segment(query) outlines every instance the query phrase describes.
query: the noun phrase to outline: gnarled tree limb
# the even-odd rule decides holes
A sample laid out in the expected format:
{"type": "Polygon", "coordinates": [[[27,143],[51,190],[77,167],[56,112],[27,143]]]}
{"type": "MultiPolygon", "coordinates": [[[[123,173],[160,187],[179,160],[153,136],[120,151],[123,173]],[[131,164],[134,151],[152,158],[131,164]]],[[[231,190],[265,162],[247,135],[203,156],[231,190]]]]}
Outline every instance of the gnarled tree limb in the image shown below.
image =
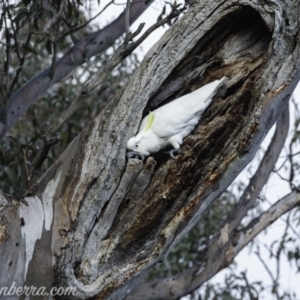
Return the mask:
{"type": "MultiPolygon", "coordinates": [[[[230,245],[229,249],[226,245],[219,245],[218,256],[217,260],[220,265],[220,269],[209,269],[206,262],[207,257],[196,266],[189,269],[172,277],[160,279],[153,282],[149,282],[141,284],[127,296],[126,300],[144,299],[147,300],[156,300],[177,299],[194,291],[211,278],[218,272],[230,264],[243,248],[272,223],[279,219],[282,216],[300,204],[300,194],[294,191],[279,200],[273,205],[250,223],[243,230],[237,231],[235,236],[231,236],[228,242],[230,245]]],[[[211,255],[209,247],[207,251],[209,257],[211,255]]]]}
{"type": "Polygon", "coordinates": [[[232,261],[235,257],[230,257],[231,261],[226,261],[228,258],[228,251],[231,251],[232,245],[236,238],[237,233],[236,229],[253,206],[259,194],[267,181],[275,166],[275,164],[282,150],[288,133],[289,125],[289,108],[288,105],[277,121],[276,130],[268,148],[256,172],[250,180],[238,202],[233,208],[216,235],[211,239],[201,258],[197,266],[186,271],[177,276],[170,278],[163,279],[152,282],[140,284],[126,299],[127,300],[143,298],[148,299],[176,299],[193,291],[220,271],[232,261]]]}
{"type": "MultiPolygon", "coordinates": [[[[5,247],[11,251],[0,253],[5,261],[10,255],[21,258],[12,262],[10,270],[6,265],[6,278],[1,278],[3,286],[14,280],[21,285],[42,284],[42,279],[50,286],[76,287],[78,300],[93,297],[100,299],[124,299],[137,285],[147,271],[165,256],[204,214],[252,159],[265,136],[287,106],[290,97],[300,77],[300,43],[298,37],[300,33],[299,15],[300,3],[287,0],[273,0],[269,2],[259,0],[221,1],[202,0],[194,3],[191,7],[147,54],[120,98],[113,99],[101,113],[72,142],[61,156],[41,178],[30,196],[26,198],[29,208],[22,204],[10,213],[10,219],[22,218],[24,226],[12,226],[13,238],[6,241],[5,247]],[[228,88],[222,97],[216,97],[193,133],[184,140],[180,153],[174,161],[163,155],[151,157],[142,165],[135,160],[126,161],[126,141],[137,132],[141,120],[151,107],[152,101],[157,100],[153,108],[223,76],[229,77],[228,88]],[[186,82],[178,89],[173,82],[186,82]],[[16,241],[21,247],[16,250],[16,241]],[[284,19],[288,14],[289,22],[284,19]]],[[[255,236],[248,231],[237,238],[237,248],[255,236]]],[[[267,224],[263,214],[256,224],[267,224]]],[[[253,233],[258,233],[260,227],[253,224],[253,233]]],[[[230,251],[228,262],[235,252],[230,251]]],[[[224,243],[220,242],[220,246],[223,250],[224,243]]],[[[274,220],[269,216],[266,220],[274,220]]]]}

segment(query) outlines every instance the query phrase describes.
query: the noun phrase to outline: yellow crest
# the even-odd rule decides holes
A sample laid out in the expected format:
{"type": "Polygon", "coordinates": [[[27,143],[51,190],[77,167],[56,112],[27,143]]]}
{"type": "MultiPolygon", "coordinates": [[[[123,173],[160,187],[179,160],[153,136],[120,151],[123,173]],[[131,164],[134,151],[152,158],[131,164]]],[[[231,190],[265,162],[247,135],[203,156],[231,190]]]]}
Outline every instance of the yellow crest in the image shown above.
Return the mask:
{"type": "Polygon", "coordinates": [[[153,123],[154,119],[154,115],[150,110],[146,125],[144,131],[148,131],[151,127],[153,123]]]}

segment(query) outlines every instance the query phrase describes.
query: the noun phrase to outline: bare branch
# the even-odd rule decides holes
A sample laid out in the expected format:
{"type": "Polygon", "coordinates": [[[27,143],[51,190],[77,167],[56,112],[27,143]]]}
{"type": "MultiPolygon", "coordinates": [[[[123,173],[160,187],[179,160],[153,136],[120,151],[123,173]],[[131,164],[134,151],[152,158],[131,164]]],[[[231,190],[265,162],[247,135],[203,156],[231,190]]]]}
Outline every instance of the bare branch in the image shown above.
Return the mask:
{"type": "Polygon", "coordinates": [[[290,227],[290,223],[289,219],[290,217],[290,213],[289,213],[286,220],[285,229],[280,242],[277,249],[276,253],[274,254],[272,247],[273,246],[270,247],[266,245],[264,245],[265,247],[276,260],[276,275],[273,275],[273,274],[268,265],[263,258],[262,258],[258,246],[255,253],[267,272],[272,282],[272,293],[276,294],[277,299],[280,299],[280,297],[278,289],[280,276],[281,264],[281,255],[283,250],[284,250],[289,227],[290,227]]]}
{"type": "Polygon", "coordinates": [[[47,29],[43,31],[45,32],[37,33],[34,34],[44,34],[48,32],[54,27],[59,25],[61,20],[63,16],[63,12],[65,8],[65,2],[66,1],[62,0],[60,4],[60,8],[58,12],[55,16],[51,18],[51,22],[47,29]]]}
{"type": "Polygon", "coordinates": [[[258,246],[257,249],[255,252],[255,253],[257,257],[264,267],[266,271],[269,275],[272,281],[273,281],[274,283],[275,279],[270,269],[267,264],[266,264],[264,260],[261,256],[260,252],[260,248],[258,246]]]}
{"type": "Polygon", "coordinates": [[[264,230],[271,224],[277,220],[283,215],[300,204],[300,194],[294,191],[278,201],[254,220],[244,229],[240,231],[225,244],[223,245],[219,244],[217,251],[210,245],[207,250],[207,254],[198,265],[187,270],[172,277],[157,280],[153,282],[148,282],[140,284],[125,300],[144,299],[151,300],[176,299],[192,292],[232,262],[239,252],[260,233],[264,230]],[[214,264],[210,265],[207,261],[211,260],[214,259],[214,264]]]}
{"type": "Polygon", "coordinates": [[[39,154],[36,155],[34,160],[32,164],[32,168],[30,174],[29,179],[31,183],[35,181],[36,178],[35,173],[40,170],[45,160],[47,159],[48,155],[49,152],[52,146],[57,143],[62,139],[60,135],[59,135],[51,138],[49,138],[45,136],[43,140],[44,144],[42,150],[37,153],[39,154]]]}
{"type": "Polygon", "coordinates": [[[27,149],[25,148],[21,149],[23,150],[23,162],[25,171],[24,174],[25,172],[26,186],[28,189],[29,185],[29,174],[27,164],[27,149]]]}
{"type": "MultiPolygon", "coordinates": [[[[5,11],[6,11],[11,24],[11,28],[13,33],[15,43],[18,44],[17,32],[15,27],[14,25],[13,18],[11,14],[10,10],[7,6],[5,11]]],[[[15,50],[18,57],[21,62],[22,59],[21,55],[18,48],[17,46],[15,50]]],[[[6,19],[4,15],[4,18],[3,18],[5,22],[6,26],[7,29],[8,27],[6,23],[6,19]]]]}
{"type": "Polygon", "coordinates": [[[285,159],[282,163],[281,166],[274,170],[274,172],[278,173],[276,172],[278,172],[285,166],[286,162],[290,160],[290,157],[288,156],[294,156],[292,157],[299,155],[300,153],[300,151],[298,151],[296,152],[291,154],[290,152],[288,155],[287,154],[285,159]]]}
{"type": "MultiPolygon", "coordinates": [[[[124,41],[123,46],[127,46],[129,42],[130,41],[140,33],[144,27],[145,23],[140,23],[140,24],[137,30],[134,32],[133,33],[129,32],[127,36],[126,34],[124,41]]],[[[141,43],[137,43],[138,46],[141,43]]],[[[134,44],[133,42],[131,45],[134,44]]],[[[135,46],[134,49],[136,48],[135,46]]]]}
{"type": "Polygon", "coordinates": [[[295,207],[299,205],[300,201],[300,193],[294,191],[279,200],[274,204],[270,208],[264,212],[258,217],[251,221],[245,228],[240,231],[246,235],[240,237],[240,241],[236,248],[237,251],[239,251],[247,244],[257,236],[257,235],[283,215],[291,210],[295,207]]]}
{"type": "MultiPolygon", "coordinates": [[[[177,16],[179,13],[171,12],[167,17],[161,20],[153,25],[136,41],[131,43],[126,47],[126,42],[118,48],[109,60],[105,66],[103,70],[101,70],[100,75],[95,81],[87,83],[83,88],[81,92],[75,100],[71,104],[61,115],[57,120],[55,124],[50,127],[47,134],[51,135],[55,134],[59,129],[70,117],[76,111],[86,103],[82,98],[88,95],[97,88],[99,89],[107,77],[116,66],[142,43],[154,30],[163,25],[167,23],[171,19],[177,16]]],[[[136,32],[130,33],[126,38],[132,39],[138,34],[140,33],[142,29],[145,24],[141,23],[136,32]]]]}
{"type": "Polygon", "coordinates": [[[230,232],[240,224],[242,220],[247,214],[248,210],[252,208],[263,187],[267,181],[270,175],[274,169],[275,165],[284,146],[285,141],[288,133],[289,127],[289,106],[287,105],[284,111],[277,121],[276,130],[273,137],[263,158],[259,165],[258,169],[251,179],[248,185],[244,191],[239,201],[228,216],[224,224],[230,223],[228,228],[230,232]]]}
{"type": "Polygon", "coordinates": [[[249,299],[252,300],[257,300],[259,299],[255,296],[253,294],[251,290],[251,283],[250,285],[247,277],[246,272],[246,271],[242,272],[241,273],[241,274],[245,282],[247,290],[249,295],[249,299]]]}
{"type": "Polygon", "coordinates": [[[53,52],[52,61],[51,63],[49,75],[50,79],[54,79],[53,78],[55,71],[55,66],[57,59],[57,43],[59,38],[59,34],[60,24],[62,19],[63,13],[65,6],[65,2],[66,1],[62,0],[60,4],[60,9],[58,13],[52,21],[50,26],[47,30],[46,32],[52,28],[52,27],[56,26],[56,31],[54,39],[54,41],[52,41],[53,48],[53,52]]]}
{"type": "Polygon", "coordinates": [[[297,233],[297,231],[290,223],[290,227],[289,227],[295,236],[300,240],[300,235],[298,231],[297,233]]]}
{"type": "MultiPolygon", "coordinates": [[[[23,87],[13,94],[7,106],[6,112],[7,116],[5,124],[1,123],[0,126],[0,136],[3,137],[7,130],[14,124],[33,102],[34,102],[40,97],[52,86],[70,74],[75,68],[83,63],[88,59],[103,51],[112,45],[116,39],[120,37],[124,32],[124,21],[125,17],[123,12],[116,20],[101,30],[94,32],[78,42],[66,52],[64,56],[57,60],[55,64],[55,71],[52,79],[48,76],[52,68],[49,68],[37,75],[26,83],[23,87]]],[[[133,0],[130,7],[130,25],[146,10],[153,1],[151,0],[146,4],[143,2],[137,0],[133,0]]]]}
{"type": "Polygon", "coordinates": [[[172,10],[168,16],[157,22],[147,29],[145,33],[135,42],[130,44],[127,50],[127,51],[131,51],[130,47],[136,47],[136,43],[138,45],[142,43],[154,30],[163,25],[168,23],[168,22],[174,18],[175,18],[180,14],[180,10],[175,10],[177,11],[172,10]]]}
{"type": "MultiPolygon", "coordinates": [[[[57,43],[59,32],[60,24],[60,20],[61,20],[60,18],[57,22],[57,26],[56,30],[55,39],[53,42],[53,51],[52,62],[50,68],[49,77],[52,79],[54,75],[55,71],[55,67],[57,59],[57,43]]],[[[63,6],[63,3],[61,3],[61,6],[63,6]]]]}
{"type": "Polygon", "coordinates": [[[276,172],[276,174],[281,180],[286,182],[290,185],[290,189],[293,190],[297,190],[298,192],[300,191],[299,186],[298,188],[295,184],[294,186],[294,183],[289,180],[292,178],[287,179],[282,176],[279,172],[276,172]]]}
{"type": "MultiPolygon", "coordinates": [[[[4,71],[6,78],[6,88],[5,86],[6,92],[6,96],[9,97],[9,81],[10,83],[9,76],[10,61],[11,51],[11,34],[6,24],[6,27],[5,33],[6,39],[6,60],[4,66],[4,71]]],[[[6,19],[4,17],[5,23],[6,23],[6,19]]]]}
{"type": "Polygon", "coordinates": [[[290,226],[290,214],[288,214],[285,226],[285,229],[281,239],[280,243],[276,252],[276,280],[275,284],[278,285],[280,277],[280,265],[282,252],[283,252],[285,247],[287,236],[288,238],[288,230],[290,226]]]}
{"type": "MultiPolygon", "coordinates": [[[[8,96],[10,97],[11,94],[14,88],[14,87],[18,81],[19,75],[21,74],[22,68],[25,62],[26,56],[33,32],[32,28],[33,30],[34,25],[31,24],[30,27],[31,27],[27,35],[26,41],[24,47],[23,55],[21,57],[21,55],[18,51],[17,53],[19,53],[18,55],[20,62],[13,80],[10,87],[8,96]]],[[[42,9],[37,12],[34,17],[33,24],[35,24],[38,22],[40,14],[42,13],[42,9]]],[[[10,15],[12,27],[16,44],[18,44],[17,39],[16,29],[14,29],[13,22],[11,15],[10,15]]],[[[7,120],[6,118],[6,121],[9,120],[9,116],[7,120]]],[[[0,133],[0,138],[1,136],[1,131],[0,133]]],[[[0,126],[1,128],[1,124],[0,122],[0,126]]]]}
{"type": "Polygon", "coordinates": [[[70,30],[63,34],[63,35],[59,37],[58,42],[65,38],[67,35],[71,34],[71,39],[72,37],[72,33],[73,33],[83,28],[88,25],[88,24],[94,20],[106,10],[110,5],[114,3],[114,0],[111,0],[110,2],[106,4],[102,10],[93,17],[84,23],[79,26],[75,28],[71,28],[71,26],[64,17],[63,19],[67,25],[70,29],[70,30]]]}
{"type": "Polygon", "coordinates": [[[126,32],[126,36],[129,35],[129,28],[130,24],[129,24],[130,8],[130,0],[127,0],[126,4],[125,17],[125,24],[126,32]]]}

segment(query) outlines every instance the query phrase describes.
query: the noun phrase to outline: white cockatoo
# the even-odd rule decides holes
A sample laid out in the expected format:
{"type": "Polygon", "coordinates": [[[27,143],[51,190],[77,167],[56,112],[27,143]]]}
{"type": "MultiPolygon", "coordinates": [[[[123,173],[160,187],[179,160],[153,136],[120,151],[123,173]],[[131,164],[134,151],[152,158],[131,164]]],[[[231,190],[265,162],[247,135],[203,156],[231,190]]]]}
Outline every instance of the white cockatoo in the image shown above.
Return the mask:
{"type": "Polygon", "coordinates": [[[140,125],[139,130],[137,135],[129,139],[127,143],[128,155],[127,153],[128,158],[138,155],[144,159],[144,157],[149,155],[169,146],[173,146],[175,148],[169,152],[174,159],[174,152],[179,152],[183,139],[191,133],[199,121],[201,116],[210,103],[217,92],[220,86],[224,84],[226,78],[224,77],[220,80],[216,80],[198,89],[152,111],[143,119],[140,125]]]}

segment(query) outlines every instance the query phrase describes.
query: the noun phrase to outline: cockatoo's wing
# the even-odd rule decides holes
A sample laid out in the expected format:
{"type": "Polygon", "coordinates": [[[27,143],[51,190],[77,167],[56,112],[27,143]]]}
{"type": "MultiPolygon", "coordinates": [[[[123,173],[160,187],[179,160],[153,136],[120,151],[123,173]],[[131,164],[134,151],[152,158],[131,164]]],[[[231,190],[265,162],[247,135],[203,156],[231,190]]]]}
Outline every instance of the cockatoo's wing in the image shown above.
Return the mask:
{"type": "Polygon", "coordinates": [[[177,99],[165,105],[160,107],[152,112],[144,118],[140,126],[139,132],[151,129],[155,134],[161,138],[167,139],[181,132],[183,137],[187,136],[191,132],[198,122],[200,117],[211,101],[214,96],[217,92],[219,87],[223,84],[226,79],[224,76],[221,80],[217,80],[208,84],[193,92],[177,99]]]}

